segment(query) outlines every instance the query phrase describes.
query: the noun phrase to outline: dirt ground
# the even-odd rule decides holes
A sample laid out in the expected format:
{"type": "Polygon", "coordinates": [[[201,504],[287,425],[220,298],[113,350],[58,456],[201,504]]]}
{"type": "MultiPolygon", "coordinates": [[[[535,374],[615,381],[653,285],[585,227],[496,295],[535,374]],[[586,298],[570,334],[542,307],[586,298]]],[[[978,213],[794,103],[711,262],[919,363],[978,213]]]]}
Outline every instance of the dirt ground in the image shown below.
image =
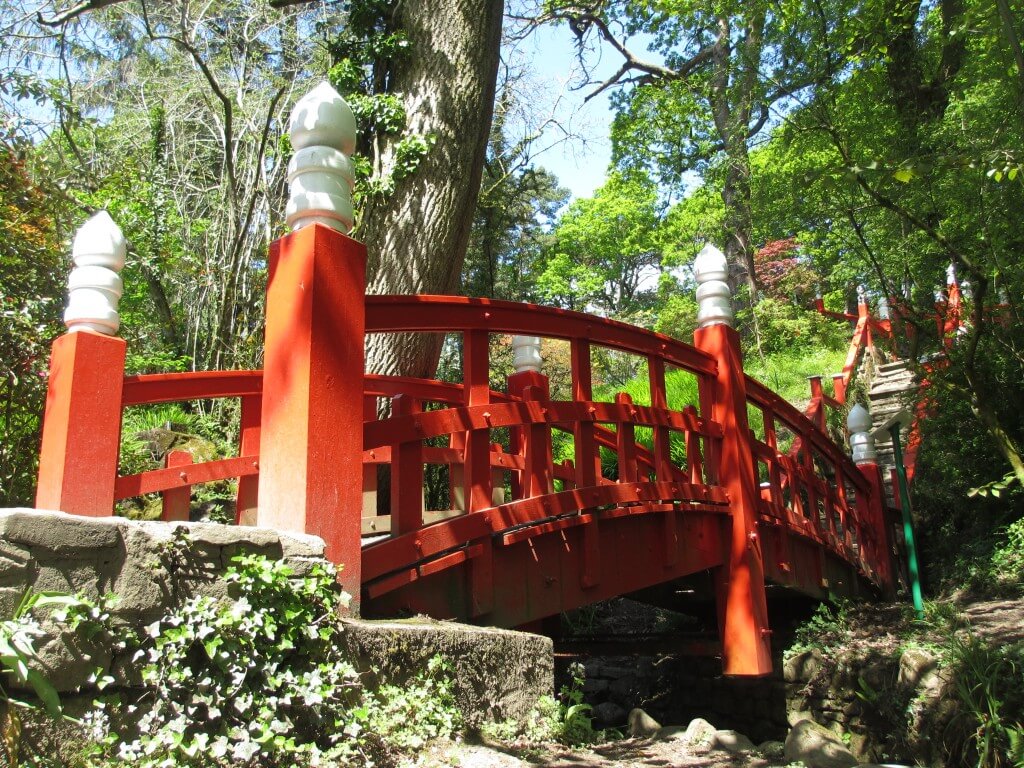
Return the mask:
{"type": "Polygon", "coordinates": [[[440,768],[445,765],[454,768],[532,768],[537,765],[551,768],[629,768],[635,766],[646,766],[661,768],[766,768],[786,765],[785,760],[771,761],[752,753],[734,755],[724,751],[695,748],[678,739],[659,740],[632,738],[608,743],[591,748],[570,749],[556,744],[547,744],[514,752],[509,748],[497,745],[476,745],[445,743],[435,744],[406,764],[410,768],[440,768]]]}

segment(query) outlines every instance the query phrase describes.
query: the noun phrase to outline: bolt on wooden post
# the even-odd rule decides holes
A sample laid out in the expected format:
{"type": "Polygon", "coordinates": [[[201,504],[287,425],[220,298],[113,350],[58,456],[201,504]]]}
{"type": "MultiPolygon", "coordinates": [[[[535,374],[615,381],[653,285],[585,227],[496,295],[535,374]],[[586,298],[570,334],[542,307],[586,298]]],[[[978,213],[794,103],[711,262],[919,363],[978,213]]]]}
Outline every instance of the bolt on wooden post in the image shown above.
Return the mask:
{"type": "Polygon", "coordinates": [[[728,267],[724,254],[709,243],[695,260],[699,325],[694,337],[696,347],[714,356],[718,362],[718,374],[711,387],[711,418],[722,426],[724,433],[716,454],[719,465],[718,477],[728,495],[730,512],[724,564],[715,575],[718,595],[724,671],[728,675],[765,675],[772,670],[763,563],[757,523],[757,484],[746,407],[746,390],[739,336],[731,326],[733,316],[730,290],[727,283],[728,267]]]}
{"type": "Polygon", "coordinates": [[[352,191],[355,177],[349,156],[355,147],[355,122],[351,109],[326,81],[302,98],[292,111],[289,129],[295,154],[288,167],[290,195],[285,217],[293,232],[272,244],[270,248],[257,521],[259,525],[314,534],[326,540],[326,557],[343,566],[339,581],[354,598],[350,609],[357,614],[360,594],[365,297],[365,247],[347,236],[353,225],[352,191]]]}
{"type": "Polygon", "coordinates": [[[126,243],[121,230],[104,210],[91,217],[77,232],[71,252],[75,266],[69,277],[69,300],[64,317],[69,332],[53,342],[41,444],[36,507],[89,516],[108,516],[113,513],[115,481],[117,474],[126,342],[115,336],[120,325],[118,306],[123,287],[119,274],[125,263],[126,243]]]}

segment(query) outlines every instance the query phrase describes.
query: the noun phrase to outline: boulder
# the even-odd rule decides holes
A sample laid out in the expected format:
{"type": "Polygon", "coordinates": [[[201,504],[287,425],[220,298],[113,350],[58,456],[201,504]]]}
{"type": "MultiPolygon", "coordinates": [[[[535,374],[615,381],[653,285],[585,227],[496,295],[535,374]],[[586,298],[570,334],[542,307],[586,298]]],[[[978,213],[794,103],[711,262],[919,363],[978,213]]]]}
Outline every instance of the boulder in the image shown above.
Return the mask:
{"type": "Polygon", "coordinates": [[[687,727],[684,735],[684,739],[689,746],[697,748],[710,748],[713,746],[717,729],[709,722],[701,718],[696,718],[691,721],[687,727]]]}
{"type": "Polygon", "coordinates": [[[655,735],[661,729],[661,725],[643,710],[639,708],[635,708],[629,712],[627,720],[628,728],[628,732],[631,737],[647,737],[655,735]]]}
{"type": "Polygon", "coordinates": [[[784,758],[790,762],[801,762],[808,768],[852,768],[860,763],[842,741],[835,736],[832,732],[812,721],[804,719],[795,724],[787,736],[784,748],[784,758]]]}
{"type": "Polygon", "coordinates": [[[757,749],[750,739],[734,730],[716,730],[713,736],[713,746],[718,749],[734,754],[746,752],[752,752],[757,749]]]}

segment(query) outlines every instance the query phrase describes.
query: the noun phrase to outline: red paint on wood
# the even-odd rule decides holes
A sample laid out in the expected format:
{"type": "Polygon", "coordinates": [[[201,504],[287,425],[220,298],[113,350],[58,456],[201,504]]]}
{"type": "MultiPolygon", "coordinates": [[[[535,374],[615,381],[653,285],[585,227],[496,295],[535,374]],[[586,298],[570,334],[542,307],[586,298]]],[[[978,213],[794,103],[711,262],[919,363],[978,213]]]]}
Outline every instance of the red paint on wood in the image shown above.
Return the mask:
{"type": "Polygon", "coordinates": [[[713,420],[722,425],[724,434],[720,442],[719,477],[729,497],[732,514],[728,545],[727,564],[721,577],[725,599],[722,629],[724,672],[731,675],[765,675],[772,670],[766,600],[764,588],[764,568],[757,541],[757,485],[746,411],[747,397],[738,335],[734,329],[722,324],[699,329],[695,332],[695,345],[718,358],[718,369],[711,395],[713,420]]]}
{"type": "MultiPolygon", "coordinates": [[[[262,395],[248,395],[241,398],[239,448],[239,456],[258,456],[260,445],[262,395]]],[[[247,475],[239,477],[236,499],[236,524],[245,525],[255,525],[258,506],[258,476],[247,475]]],[[[258,464],[254,467],[258,469],[258,464]]]]}
{"type": "MultiPolygon", "coordinates": [[[[161,521],[189,521],[190,512],[192,484],[187,484],[162,492],[162,510],[161,521]]],[[[166,469],[178,471],[179,479],[184,482],[190,482],[189,469],[193,462],[191,454],[186,451],[169,451],[165,458],[166,469]]]]}
{"type": "Polygon", "coordinates": [[[325,539],[327,557],[345,566],[339,580],[353,596],[352,609],[357,613],[360,585],[362,480],[364,295],[366,254],[363,245],[325,226],[316,223],[271,244],[267,295],[264,388],[261,437],[258,520],[261,525],[315,534],[325,539]]]}
{"type": "Polygon", "coordinates": [[[90,331],[81,331],[60,336],[52,346],[47,398],[42,433],[36,507],[89,516],[110,516],[113,512],[115,479],[117,475],[122,399],[126,345],[124,340],[90,331]]]}

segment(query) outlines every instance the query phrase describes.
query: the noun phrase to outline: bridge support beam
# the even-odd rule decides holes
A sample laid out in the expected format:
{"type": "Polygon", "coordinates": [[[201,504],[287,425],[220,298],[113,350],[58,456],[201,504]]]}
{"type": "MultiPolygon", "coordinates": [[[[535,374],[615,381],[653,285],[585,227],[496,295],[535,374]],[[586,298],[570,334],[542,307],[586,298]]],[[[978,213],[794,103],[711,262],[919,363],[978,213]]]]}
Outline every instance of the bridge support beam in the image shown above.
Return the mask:
{"type": "Polygon", "coordinates": [[[344,566],[339,580],[352,597],[351,611],[357,614],[360,591],[361,542],[365,283],[366,250],[362,244],[322,224],[313,224],[278,240],[271,246],[267,295],[264,378],[257,519],[258,525],[313,534],[325,539],[327,558],[344,566]]]}

